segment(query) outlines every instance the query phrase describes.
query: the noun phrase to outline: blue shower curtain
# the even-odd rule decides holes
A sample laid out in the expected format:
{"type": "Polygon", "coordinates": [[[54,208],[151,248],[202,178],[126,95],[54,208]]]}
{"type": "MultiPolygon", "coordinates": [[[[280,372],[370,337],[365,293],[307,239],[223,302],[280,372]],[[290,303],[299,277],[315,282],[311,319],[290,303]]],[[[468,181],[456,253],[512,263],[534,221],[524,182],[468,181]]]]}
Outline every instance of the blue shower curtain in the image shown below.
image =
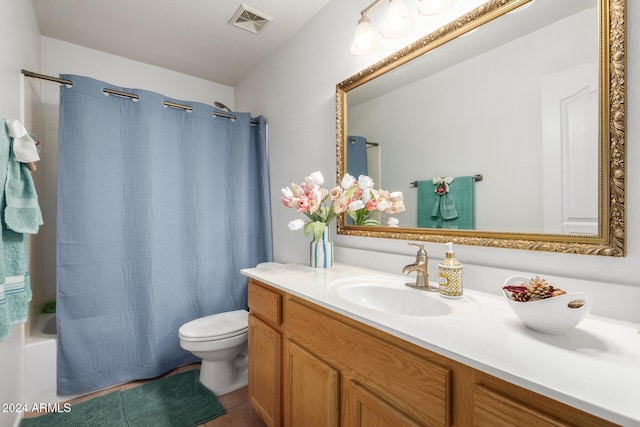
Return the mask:
{"type": "Polygon", "coordinates": [[[60,108],[58,183],[57,260],[58,392],[63,395],[87,392],[136,379],[155,377],[177,366],[195,361],[194,357],[179,347],[178,328],[184,323],[202,316],[247,307],[247,280],[238,270],[272,259],[272,241],[267,169],[265,122],[260,116],[252,127],[249,113],[234,113],[236,120],[211,116],[216,109],[208,105],[171,99],[149,91],[116,87],[87,77],[63,75],[74,82],[72,87],[61,86],[60,108]],[[103,87],[139,95],[139,100],[104,94],[103,87]],[[163,106],[165,100],[194,107],[193,111],[163,106]]]}
{"type": "Polygon", "coordinates": [[[347,148],[346,152],[347,164],[347,172],[357,179],[361,175],[369,176],[368,170],[367,147],[366,148],[367,140],[365,137],[353,135],[348,135],[347,140],[347,148]]]}

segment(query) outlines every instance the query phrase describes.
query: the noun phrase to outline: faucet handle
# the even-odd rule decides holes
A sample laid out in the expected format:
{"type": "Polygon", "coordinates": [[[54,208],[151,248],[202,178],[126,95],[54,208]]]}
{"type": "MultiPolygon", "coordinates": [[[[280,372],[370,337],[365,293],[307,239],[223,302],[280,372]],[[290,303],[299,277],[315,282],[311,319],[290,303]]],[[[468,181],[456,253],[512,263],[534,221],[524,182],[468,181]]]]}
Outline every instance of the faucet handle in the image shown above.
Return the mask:
{"type": "Polygon", "coordinates": [[[413,246],[419,247],[419,249],[417,255],[420,256],[426,256],[427,254],[427,253],[424,247],[425,244],[423,243],[418,243],[408,242],[408,245],[413,246]]]}

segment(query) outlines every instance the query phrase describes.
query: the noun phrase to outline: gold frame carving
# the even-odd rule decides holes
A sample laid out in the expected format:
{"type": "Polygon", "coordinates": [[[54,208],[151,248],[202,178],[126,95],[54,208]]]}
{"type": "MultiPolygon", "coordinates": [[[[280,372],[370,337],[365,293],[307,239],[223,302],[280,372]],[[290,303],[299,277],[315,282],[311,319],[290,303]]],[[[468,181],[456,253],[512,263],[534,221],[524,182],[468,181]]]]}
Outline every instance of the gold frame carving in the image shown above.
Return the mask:
{"type": "MultiPolygon", "coordinates": [[[[489,247],[578,254],[624,257],[626,248],[625,213],[625,143],[626,121],[625,101],[626,97],[626,0],[598,0],[599,9],[600,115],[600,146],[599,231],[597,235],[582,235],[511,233],[468,230],[454,230],[375,227],[360,227],[345,224],[345,214],[339,217],[337,223],[337,233],[342,235],[462,244],[489,247]]],[[[336,181],[340,182],[345,170],[346,109],[346,93],[351,90],[427,52],[528,2],[530,0],[491,0],[477,8],[336,85],[336,181]]]]}

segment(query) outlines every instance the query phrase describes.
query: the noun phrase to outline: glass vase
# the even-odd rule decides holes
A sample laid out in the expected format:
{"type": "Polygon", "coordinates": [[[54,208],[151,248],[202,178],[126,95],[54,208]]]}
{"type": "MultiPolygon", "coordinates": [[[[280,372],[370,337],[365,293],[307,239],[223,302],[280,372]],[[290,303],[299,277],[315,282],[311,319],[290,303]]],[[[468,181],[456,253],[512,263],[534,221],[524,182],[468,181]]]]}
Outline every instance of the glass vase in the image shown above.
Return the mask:
{"type": "Polygon", "coordinates": [[[314,234],[314,238],[310,244],[310,266],[316,268],[327,268],[333,266],[334,252],[333,243],[330,239],[329,231],[329,227],[325,226],[324,231],[317,241],[314,234]]]}

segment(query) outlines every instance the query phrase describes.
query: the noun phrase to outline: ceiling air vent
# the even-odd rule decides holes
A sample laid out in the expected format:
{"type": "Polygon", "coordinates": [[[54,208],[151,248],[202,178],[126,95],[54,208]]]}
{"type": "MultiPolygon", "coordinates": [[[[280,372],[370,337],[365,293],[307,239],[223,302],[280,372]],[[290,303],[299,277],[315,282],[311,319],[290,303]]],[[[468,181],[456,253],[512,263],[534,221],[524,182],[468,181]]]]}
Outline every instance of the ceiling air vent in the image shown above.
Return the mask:
{"type": "Polygon", "coordinates": [[[251,32],[257,34],[262,30],[267,23],[273,20],[271,17],[244,4],[241,4],[239,8],[228,22],[235,26],[251,32]]]}

